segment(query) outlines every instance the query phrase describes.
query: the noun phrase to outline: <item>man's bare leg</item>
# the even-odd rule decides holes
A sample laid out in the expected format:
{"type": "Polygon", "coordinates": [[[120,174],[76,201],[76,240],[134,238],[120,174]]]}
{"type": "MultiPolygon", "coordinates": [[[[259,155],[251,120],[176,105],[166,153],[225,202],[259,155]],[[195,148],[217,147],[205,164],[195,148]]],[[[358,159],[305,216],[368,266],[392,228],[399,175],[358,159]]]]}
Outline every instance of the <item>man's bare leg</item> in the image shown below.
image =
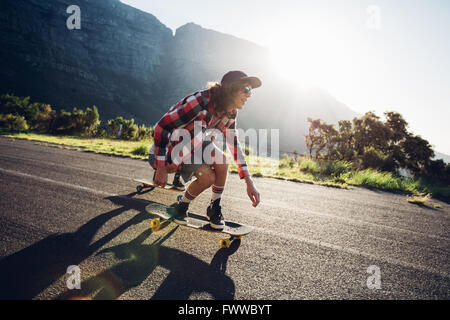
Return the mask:
{"type": "Polygon", "coordinates": [[[214,183],[216,176],[215,170],[213,170],[210,166],[206,164],[202,164],[202,165],[195,173],[196,179],[191,183],[190,183],[186,192],[185,197],[192,201],[195,198],[214,183]]]}
{"type": "Polygon", "coordinates": [[[188,190],[189,194],[195,197],[211,186],[215,186],[222,189],[225,185],[227,177],[228,171],[228,165],[226,162],[226,157],[223,152],[216,148],[212,153],[212,165],[210,166],[204,163],[195,173],[197,179],[189,185],[188,190]]]}

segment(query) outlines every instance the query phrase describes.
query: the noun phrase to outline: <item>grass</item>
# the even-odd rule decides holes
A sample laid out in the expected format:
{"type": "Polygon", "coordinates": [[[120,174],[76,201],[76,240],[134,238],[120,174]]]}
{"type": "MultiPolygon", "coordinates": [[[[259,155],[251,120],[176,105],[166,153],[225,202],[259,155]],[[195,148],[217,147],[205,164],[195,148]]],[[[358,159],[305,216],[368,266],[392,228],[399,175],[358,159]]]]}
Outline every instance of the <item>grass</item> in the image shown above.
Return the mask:
{"type": "Polygon", "coordinates": [[[142,144],[138,146],[131,151],[132,154],[137,156],[141,156],[148,157],[149,153],[149,144],[142,144]]]}
{"type": "MultiPolygon", "coordinates": [[[[253,177],[266,177],[278,179],[347,189],[351,186],[359,186],[393,192],[400,192],[416,196],[407,199],[409,203],[417,204],[428,201],[424,195],[429,195],[446,200],[450,199],[450,187],[419,179],[406,179],[395,176],[389,172],[382,172],[374,169],[354,170],[351,163],[342,161],[332,162],[318,162],[312,159],[299,157],[298,161],[292,158],[285,156],[280,160],[258,157],[250,154],[246,156],[247,162],[253,177]]],[[[71,136],[54,136],[46,134],[28,133],[1,133],[1,135],[13,138],[38,141],[52,147],[61,147],[69,149],[142,159],[148,159],[149,147],[153,142],[152,140],[135,141],[101,138],[86,138],[71,136]]],[[[237,169],[233,161],[229,160],[229,171],[236,173],[237,169]]]]}
{"type": "Polygon", "coordinates": [[[120,156],[125,156],[133,158],[144,159],[148,158],[149,147],[153,142],[152,140],[134,141],[128,141],[115,139],[101,138],[86,138],[74,136],[55,136],[46,134],[30,133],[2,133],[2,135],[13,138],[31,140],[43,142],[50,146],[55,147],[62,146],[67,149],[72,149],[104,154],[120,156]]]}
{"type": "Polygon", "coordinates": [[[421,205],[426,205],[427,201],[432,197],[430,196],[432,195],[428,194],[424,196],[418,196],[408,197],[407,200],[410,203],[421,205]]]}

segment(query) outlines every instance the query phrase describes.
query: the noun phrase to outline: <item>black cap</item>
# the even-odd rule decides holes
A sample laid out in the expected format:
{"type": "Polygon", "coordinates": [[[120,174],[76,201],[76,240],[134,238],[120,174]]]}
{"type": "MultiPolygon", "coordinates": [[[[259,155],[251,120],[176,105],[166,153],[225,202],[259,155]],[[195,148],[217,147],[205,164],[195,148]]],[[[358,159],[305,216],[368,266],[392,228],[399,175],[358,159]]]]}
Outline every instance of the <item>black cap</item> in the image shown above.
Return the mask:
{"type": "Polygon", "coordinates": [[[230,85],[238,84],[242,83],[242,85],[248,84],[253,88],[257,88],[261,86],[262,84],[260,79],[256,77],[248,77],[244,72],[240,71],[228,71],[223,77],[221,81],[221,85],[229,86],[230,85]]]}

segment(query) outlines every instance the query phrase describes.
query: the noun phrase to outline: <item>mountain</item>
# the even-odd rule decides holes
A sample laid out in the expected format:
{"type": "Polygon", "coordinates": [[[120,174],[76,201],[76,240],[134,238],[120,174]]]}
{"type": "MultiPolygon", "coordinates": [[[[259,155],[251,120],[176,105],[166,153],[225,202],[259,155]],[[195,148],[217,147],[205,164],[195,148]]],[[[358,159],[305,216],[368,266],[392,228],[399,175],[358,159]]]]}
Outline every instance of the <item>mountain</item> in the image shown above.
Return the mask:
{"type": "Polygon", "coordinates": [[[157,112],[163,102],[161,96],[160,68],[172,38],[172,31],[159,22],[154,16],[123,4],[117,0],[98,1],[94,0],[1,0],[0,5],[0,83],[2,92],[8,92],[32,97],[37,100],[49,103],[58,108],[83,107],[97,105],[103,117],[107,119],[117,115],[149,120],[149,114],[157,112]],[[81,30],[69,30],[66,26],[66,21],[70,15],[66,11],[68,7],[75,3],[80,7],[81,23],[81,30]]]}
{"type": "Polygon", "coordinates": [[[436,160],[441,159],[446,163],[450,163],[450,155],[445,154],[438,152],[435,151],[435,157],[432,159],[436,160]]]}
{"type": "Polygon", "coordinates": [[[56,109],[78,107],[82,108],[94,105],[98,107],[103,121],[120,115],[129,118],[135,118],[136,122],[152,125],[175,103],[190,93],[206,87],[207,81],[219,81],[224,73],[231,70],[242,70],[248,74],[260,77],[263,83],[262,87],[255,90],[253,96],[239,115],[238,126],[246,130],[250,128],[280,129],[280,150],[304,152],[303,134],[308,131],[306,117],[321,118],[331,123],[360,116],[320,88],[302,89],[283,79],[271,65],[268,49],[248,41],[189,23],[177,29],[175,34],[154,16],[114,0],[1,0],[0,5],[0,93],[11,93],[24,96],[31,96],[33,100],[49,103],[56,109]],[[69,30],[66,26],[66,21],[71,14],[66,12],[67,8],[75,2],[80,8],[81,30],[69,30]]]}

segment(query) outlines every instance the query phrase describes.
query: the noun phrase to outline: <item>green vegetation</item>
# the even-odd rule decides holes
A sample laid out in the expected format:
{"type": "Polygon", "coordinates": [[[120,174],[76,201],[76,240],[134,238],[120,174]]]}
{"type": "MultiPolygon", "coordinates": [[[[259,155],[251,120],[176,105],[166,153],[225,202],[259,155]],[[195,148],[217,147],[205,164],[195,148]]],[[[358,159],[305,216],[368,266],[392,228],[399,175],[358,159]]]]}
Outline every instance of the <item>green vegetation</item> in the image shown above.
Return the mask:
{"type": "Polygon", "coordinates": [[[138,127],[134,122],[134,119],[128,120],[118,117],[116,119],[108,120],[106,126],[101,126],[100,117],[96,106],[82,110],[75,107],[69,112],[62,110],[56,111],[52,109],[50,105],[42,103],[31,102],[29,97],[19,97],[8,94],[0,95],[0,128],[15,132],[24,132],[47,133],[55,135],[63,135],[85,137],[108,138],[117,138],[134,141],[150,139],[153,133],[153,128],[142,125],[138,127]]]}
{"type": "MultiPolygon", "coordinates": [[[[372,112],[368,112],[360,118],[355,118],[351,121],[339,121],[337,129],[333,124],[328,124],[321,119],[315,119],[307,118],[310,123],[309,133],[304,136],[310,159],[314,158],[316,163],[322,163],[321,166],[329,167],[330,171],[336,173],[330,177],[351,184],[392,191],[401,191],[415,194],[429,193],[436,197],[450,198],[450,164],[446,164],[442,159],[432,160],[434,153],[429,142],[407,130],[408,124],[398,112],[385,112],[385,122],[372,112]],[[407,169],[411,176],[410,178],[404,178],[399,175],[400,169],[407,169]],[[340,172],[336,172],[336,166],[340,168],[340,172]]],[[[303,165],[306,170],[313,172],[319,170],[317,166],[309,161],[303,165]]]]}
{"type": "Polygon", "coordinates": [[[146,159],[148,156],[148,147],[153,143],[153,139],[138,141],[128,141],[119,139],[105,138],[90,138],[71,136],[60,136],[36,133],[24,133],[0,131],[0,135],[12,138],[36,141],[40,144],[52,147],[62,147],[67,149],[76,150],[110,155],[123,156],[140,159],[146,159]],[[145,144],[145,154],[142,152],[143,148],[145,144]]]}
{"type": "Polygon", "coordinates": [[[428,194],[424,196],[418,196],[408,197],[407,201],[410,203],[412,203],[420,205],[425,205],[430,198],[431,197],[430,194],[428,194]]]}
{"type": "MultiPolygon", "coordinates": [[[[450,165],[440,160],[430,160],[435,155],[428,142],[406,131],[407,124],[398,113],[385,113],[387,121],[383,122],[373,113],[366,113],[362,118],[339,122],[339,130],[319,119],[307,119],[311,124],[308,134],[305,139],[309,155],[299,156],[297,160],[284,154],[279,161],[270,158],[256,157],[248,146],[243,146],[248,164],[254,177],[266,177],[343,188],[358,186],[396,192],[402,192],[416,196],[407,200],[411,203],[425,203],[429,195],[439,198],[450,199],[450,165]],[[398,173],[398,168],[407,168],[413,175],[409,178],[401,177],[398,173]]],[[[2,95],[0,99],[0,134],[14,138],[41,141],[47,145],[85,151],[143,159],[148,157],[149,147],[153,142],[153,127],[136,126],[133,119],[127,120],[120,117],[107,121],[107,127],[102,127],[96,107],[80,110],[75,108],[70,112],[52,110],[50,105],[30,102],[30,98],[21,98],[10,95],[2,95]]],[[[237,172],[235,164],[230,160],[230,172],[237,172]]]]}
{"type": "Polygon", "coordinates": [[[149,153],[149,145],[139,145],[139,146],[133,149],[131,153],[135,155],[144,156],[148,157],[149,153]]]}

